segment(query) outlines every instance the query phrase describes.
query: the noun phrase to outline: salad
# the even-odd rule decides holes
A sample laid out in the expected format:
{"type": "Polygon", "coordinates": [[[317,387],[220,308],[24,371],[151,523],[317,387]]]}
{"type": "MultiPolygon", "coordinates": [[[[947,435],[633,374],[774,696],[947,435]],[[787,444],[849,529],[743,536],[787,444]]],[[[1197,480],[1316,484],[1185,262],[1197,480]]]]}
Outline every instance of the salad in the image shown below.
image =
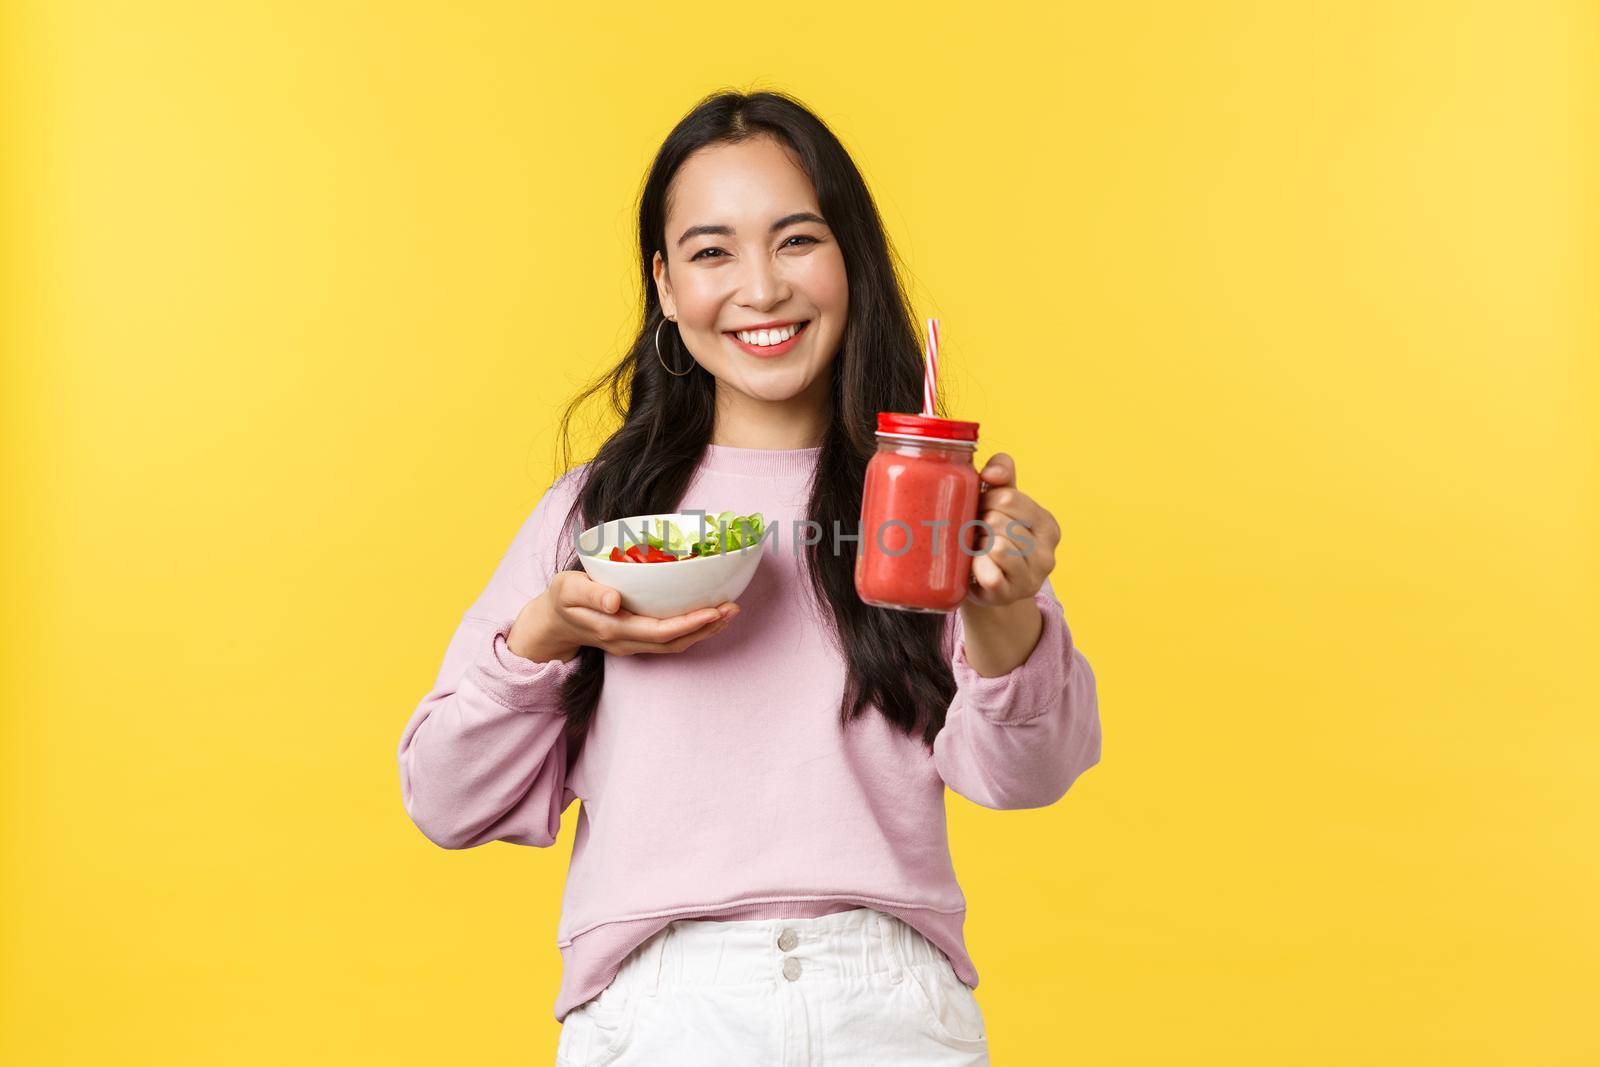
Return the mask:
{"type": "Polygon", "coordinates": [[[736,515],[730,510],[714,515],[705,515],[703,531],[691,539],[671,519],[646,525],[645,544],[635,544],[626,549],[613,546],[609,557],[612,561],[647,563],[671,562],[735,551],[759,543],[764,526],[763,514],[736,515]],[[649,532],[649,526],[659,526],[663,530],[660,535],[649,532]]]}

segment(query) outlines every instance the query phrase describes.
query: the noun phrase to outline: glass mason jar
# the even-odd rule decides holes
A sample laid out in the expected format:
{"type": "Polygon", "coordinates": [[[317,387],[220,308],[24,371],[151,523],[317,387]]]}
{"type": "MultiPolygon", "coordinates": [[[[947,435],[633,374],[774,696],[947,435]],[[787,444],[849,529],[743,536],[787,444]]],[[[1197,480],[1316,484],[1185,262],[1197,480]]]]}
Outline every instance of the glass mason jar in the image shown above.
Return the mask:
{"type": "Polygon", "coordinates": [[[880,411],[876,436],[879,445],[865,472],[855,584],[860,599],[873,606],[916,612],[947,613],[957,608],[967,595],[973,555],[977,548],[980,479],[973,462],[979,423],[880,411]]]}

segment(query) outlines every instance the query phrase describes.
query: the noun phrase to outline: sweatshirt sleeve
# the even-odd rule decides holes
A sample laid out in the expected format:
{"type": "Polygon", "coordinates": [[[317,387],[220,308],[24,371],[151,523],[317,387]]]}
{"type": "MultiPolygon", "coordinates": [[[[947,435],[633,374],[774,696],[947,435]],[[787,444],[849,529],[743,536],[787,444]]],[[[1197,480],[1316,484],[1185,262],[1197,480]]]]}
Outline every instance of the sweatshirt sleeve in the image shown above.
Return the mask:
{"type": "Polygon", "coordinates": [[[559,696],[562,683],[578,669],[579,659],[533,662],[515,655],[505,640],[521,607],[544,590],[556,569],[558,546],[565,547],[571,536],[559,528],[575,495],[571,471],[546,491],[522,526],[482,592],[464,614],[449,643],[434,684],[410,716],[399,741],[398,758],[402,802],[407,814],[427,838],[445,849],[466,849],[497,840],[539,847],[552,845],[559,830],[560,816],[574,797],[566,787],[569,756],[559,696]]]}
{"type": "Polygon", "coordinates": [[[955,611],[955,644],[952,662],[957,688],[943,727],[934,740],[934,760],[941,777],[952,790],[982,806],[998,809],[1036,808],[1051,805],[1061,798],[1080,775],[1100,760],[1101,736],[1096,682],[1088,661],[1075,646],[1061,607],[1047,579],[1034,599],[1043,616],[1043,629],[1028,659],[1007,674],[992,678],[980,676],[966,658],[963,623],[955,611]]]}

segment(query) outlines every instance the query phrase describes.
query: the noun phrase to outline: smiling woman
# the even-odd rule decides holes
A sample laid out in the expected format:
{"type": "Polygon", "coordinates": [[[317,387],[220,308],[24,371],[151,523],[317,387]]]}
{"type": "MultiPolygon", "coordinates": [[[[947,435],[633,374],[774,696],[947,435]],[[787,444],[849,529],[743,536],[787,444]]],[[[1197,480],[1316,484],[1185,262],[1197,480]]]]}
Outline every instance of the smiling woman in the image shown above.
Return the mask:
{"type": "MultiPolygon", "coordinates": [[[[430,838],[451,849],[498,841],[551,846],[567,805],[582,798],[558,935],[564,967],[556,1003],[562,1067],[738,1063],[986,1064],[988,1048],[944,819],[946,788],[995,809],[1053,804],[1100,755],[1096,683],[1041,572],[968,616],[885,611],[862,602],[853,579],[863,488],[880,411],[917,411],[923,386],[919,343],[879,215],[859,171],[831,130],[797,101],[774,92],[707,97],[671,131],[656,156],[639,203],[640,316],[636,338],[623,359],[568,407],[563,429],[588,397],[607,391],[623,421],[590,461],[571,467],[543,497],[450,645],[435,688],[415,711],[400,744],[406,810],[430,838]],[[572,545],[577,532],[623,519],[725,509],[816,532],[781,552],[733,553],[661,569],[601,558],[587,574],[572,545]],[[651,618],[641,595],[750,559],[728,602],[651,618]]],[[[996,486],[1015,473],[997,458],[996,486]]]]}

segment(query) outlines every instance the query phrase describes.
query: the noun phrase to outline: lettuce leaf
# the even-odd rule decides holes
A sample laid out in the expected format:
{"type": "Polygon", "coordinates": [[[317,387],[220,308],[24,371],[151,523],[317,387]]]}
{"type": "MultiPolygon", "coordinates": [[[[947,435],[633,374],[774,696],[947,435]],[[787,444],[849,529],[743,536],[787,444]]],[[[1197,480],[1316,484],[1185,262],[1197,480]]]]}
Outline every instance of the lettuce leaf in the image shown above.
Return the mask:
{"type": "Polygon", "coordinates": [[[705,530],[697,539],[687,544],[689,557],[703,556],[739,550],[757,544],[765,526],[763,516],[759,512],[748,515],[737,515],[730,510],[713,515],[705,515],[705,530]]]}

